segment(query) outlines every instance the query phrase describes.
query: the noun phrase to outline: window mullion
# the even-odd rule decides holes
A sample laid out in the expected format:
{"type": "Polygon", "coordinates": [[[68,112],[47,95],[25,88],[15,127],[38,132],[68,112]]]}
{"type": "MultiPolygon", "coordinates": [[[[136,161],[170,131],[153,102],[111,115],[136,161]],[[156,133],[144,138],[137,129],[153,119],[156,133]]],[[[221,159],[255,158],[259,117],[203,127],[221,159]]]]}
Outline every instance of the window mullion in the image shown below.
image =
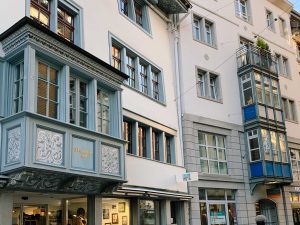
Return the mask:
{"type": "Polygon", "coordinates": [[[49,83],[50,75],[50,68],[48,65],[47,70],[47,71],[46,86],[47,84],[46,88],[47,88],[46,104],[46,116],[49,116],[49,106],[50,102],[49,104],[50,100],[49,94],[50,90],[49,91],[50,87],[50,81],[49,83]]]}
{"type": "Polygon", "coordinates": [[[75,124],[79,126],[80,124],[80,80],[77,78],[75,78],[75,90],[76,104],[75,102],[76,107],[75,112],[76,116],[76,120],[75,124]]]}

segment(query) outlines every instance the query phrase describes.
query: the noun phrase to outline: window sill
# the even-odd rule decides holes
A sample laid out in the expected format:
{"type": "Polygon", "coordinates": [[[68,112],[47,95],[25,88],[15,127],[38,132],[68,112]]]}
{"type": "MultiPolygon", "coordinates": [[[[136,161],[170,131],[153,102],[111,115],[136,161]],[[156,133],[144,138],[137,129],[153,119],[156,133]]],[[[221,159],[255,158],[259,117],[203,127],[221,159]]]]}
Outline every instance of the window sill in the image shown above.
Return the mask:
{"type": "Polygon", "coordinates": [[[236,19],[237,18],[242,21],[246,23],[248,23],[248,24],[253,26],[253,24],[250,18],[247,20],[242,17],[241,17],[238,15],[236,15],[236,19]]]}
{"type": "Polygon", "coordinates": [[[287,122],[294,123],[295,124],[299,124],[299,122],[294,120],[286,119],[284,120],[287,122]]]}
{"type": "Polygon", "coordinates": [[[275,34],[276,34],[275,28],[267,27],[267,29],[275,34]]]}
{"type": "Polygon", "coordinates": [[[199,96],[199,95],[196,97],[203,99],[217,103],[222,104],[223,104],[223,100],[221,99],[218,100],[204,96],[199,96]]]}
{"type": "Polygon", "coordinates": [[[288,75],[282,74],[281,73],[279,74],[282,78],[283,77],[287,79],[292,80],[292,77],[288,75]]]}
{"type": "Polygon", "coordinates": [[[139,25],[137,23],[127,16],[120,12],[119,13],[119,14],[135,26],[142,31],[151,38],[153,39],[153,38],[152,34],[150,30],[149,31],[145,29],[139,25]]]}
{"type": "Polygon", "coordinates": [[[199,40],[193,37],[193,40],[200,43],[212,48],[218,50],[217,46],[215,44],[211,45],[208,43],[201,40],[199,40]]]}
{"type": "Polygon", "coordinates": [[[232,177],[228,174],[220,175],[222,174],[216,174],[202,173],[200,172],[198,176],[199,181],[200,180],[204,180],[221,181],[227,181],[241,183],[245,182],[243,180],[243,179],[234,178],[232,177]]]}
{"type": "Polygon", "coordinates": [[[159,101],[144,93],[135,88],[134,88],[129,85],[125,83],[123,83],[124,86],[142,95],[143,96],[144,96],[153,101],[157,103],[163,105],[161,106],[166,106],[166,103],[164,102],[159,101]]]}

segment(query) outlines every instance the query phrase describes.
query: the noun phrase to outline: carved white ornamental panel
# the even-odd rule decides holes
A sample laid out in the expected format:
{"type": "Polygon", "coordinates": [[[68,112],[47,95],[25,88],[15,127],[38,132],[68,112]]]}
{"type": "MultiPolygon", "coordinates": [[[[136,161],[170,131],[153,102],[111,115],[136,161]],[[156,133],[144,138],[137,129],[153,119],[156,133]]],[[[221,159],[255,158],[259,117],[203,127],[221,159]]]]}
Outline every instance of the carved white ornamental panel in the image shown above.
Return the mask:
{"type": "Polygon", "coordinates": [[[6,163],[8,164],[15,163],[20,161],[21,147],[21,127],[17,127],[12,129],[7,132],[7,154],[7,158],[6,163]]]}
{"type": "Polygon", "coordinates": [[[102,144],[102,172],[105,173],[116,175],[119,175],[120,173],[120,163],[119,148],[114,147],[102,144]]]}
{"type": "Polygon", "coordinates": [[[36,161],[53,165],[59,166],[63,165],[63,134],[39,128],[37,128],[36,150],[36,161]]]}

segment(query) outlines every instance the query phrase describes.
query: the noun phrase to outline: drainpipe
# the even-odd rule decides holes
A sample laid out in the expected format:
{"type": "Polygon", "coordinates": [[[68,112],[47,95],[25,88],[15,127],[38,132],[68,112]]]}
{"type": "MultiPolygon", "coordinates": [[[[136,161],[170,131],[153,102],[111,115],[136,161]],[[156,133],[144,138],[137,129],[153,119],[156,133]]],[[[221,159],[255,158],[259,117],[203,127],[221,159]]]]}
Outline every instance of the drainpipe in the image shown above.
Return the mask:
{"type": "Polygon", "coordinates": [[[286,224],[287,225],[288,225],[288,221],[287,208],[286,203],[287,205],[286,200],[284,189],[284,186],[280,186],[282,196],[284,209],[286,224]]]}

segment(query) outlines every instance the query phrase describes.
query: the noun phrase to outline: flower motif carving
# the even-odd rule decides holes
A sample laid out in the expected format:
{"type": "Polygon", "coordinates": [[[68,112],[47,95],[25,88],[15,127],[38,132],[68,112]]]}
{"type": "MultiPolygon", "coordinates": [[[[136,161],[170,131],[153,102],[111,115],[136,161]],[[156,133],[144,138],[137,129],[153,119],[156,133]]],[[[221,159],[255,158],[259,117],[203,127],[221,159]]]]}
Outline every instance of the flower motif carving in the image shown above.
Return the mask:
{"type": "Polygon", "coordinates": [[[37,128],[37,132],[36,151],[36,159],[37,161],[49,164],[61,166],[63,163],[63,134],[54,132],[48,130],[37,128]]]}
{"type": "Polygon", "coordinates": [[[8,136],[7,157],[6,163],[8,164],[18,162],[20,161],[21,147],[21,127],[17,127],[8,131],[7,138],[8,136]]]}
{"type": "Polygon", "coordinates": [[[102,145],[102,172],[105,173],[117,175],[121,174],[120,173],[120,164],[119,149],[111,146],[106,145],[102,145]]]}

